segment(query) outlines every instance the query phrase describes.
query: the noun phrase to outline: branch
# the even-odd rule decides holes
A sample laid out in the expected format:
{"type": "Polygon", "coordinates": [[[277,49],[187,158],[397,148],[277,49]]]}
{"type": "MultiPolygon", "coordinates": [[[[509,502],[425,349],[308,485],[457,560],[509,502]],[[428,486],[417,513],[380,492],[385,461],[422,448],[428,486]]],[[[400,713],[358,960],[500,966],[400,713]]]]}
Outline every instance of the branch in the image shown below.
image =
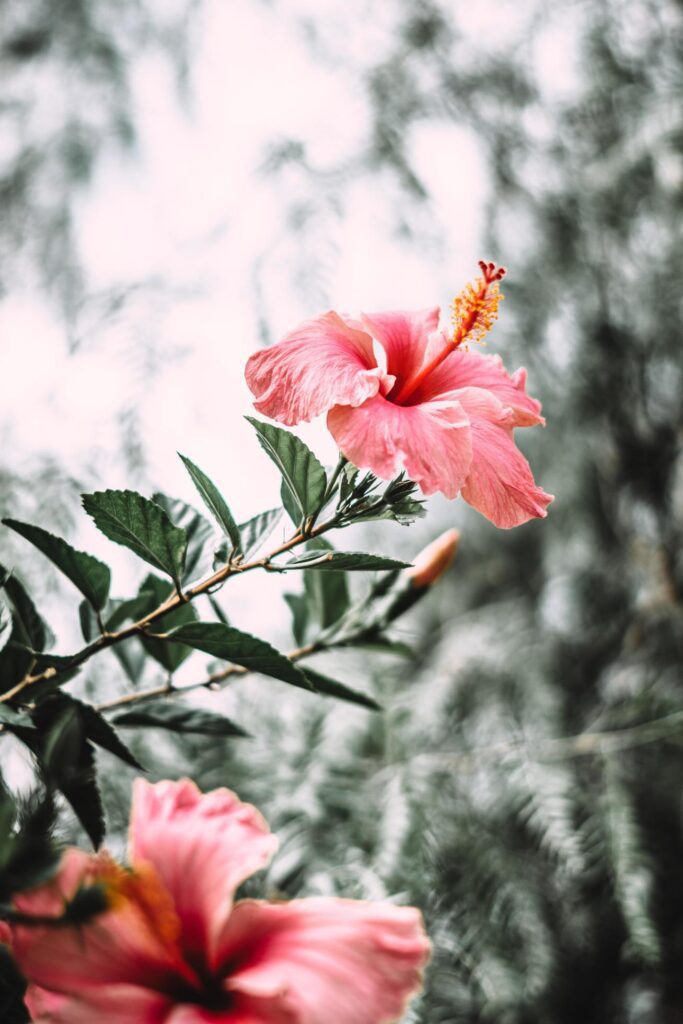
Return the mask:
{"type": "MultiPolygon", "coordinates": [[[[37,683],[57,677],[84,663],[96,654],[128,639],[146,633],[150,625],[176,608],[221,585],[234,575],[240,575],[258,568],[272,571],[271,561],[278,556],[337,526],[338,516],[334,517],[306,534],[299,532],[263,557],[245,564],[231,562],[215,572],[211,576],[182,593],[174,592],[156,609],[139,620],[113,633],[105,632],[93,642],[71,657],[67,665],[59,668],[51,666],[36,674],[29,674],[12,688],[0,696],[0,704],[8,702],[37,683]]],[[[155,695],[167,692],[156,689],[155,695]]]]}
{"type": "MultiPolygon", "coordinates": [[[[210,675],[206,679],[181,687],[177,687],[167,684],[123,695],[95,706],[97,711],[102,712],[132,705],[156,698],[180,695],[199,689],[219,689],[223,683],[231,678],[250,674],[250,670],[241,666],[231,665],[210,675]]],[[[294,662],[325,648],[320,644],[314,642],[291,651],[285,656],[294,662]]]]}

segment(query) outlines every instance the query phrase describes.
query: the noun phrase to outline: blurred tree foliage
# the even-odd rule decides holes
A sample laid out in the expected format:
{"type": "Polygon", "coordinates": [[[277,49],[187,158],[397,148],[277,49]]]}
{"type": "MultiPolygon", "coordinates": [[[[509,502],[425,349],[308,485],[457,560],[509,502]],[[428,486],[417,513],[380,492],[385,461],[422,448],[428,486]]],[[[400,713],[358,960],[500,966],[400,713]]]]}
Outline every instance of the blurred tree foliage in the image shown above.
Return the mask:
{"type": "MultiPolygon", "coordinates": [[[[435,952],[422,1003],[408,1019],[433,1024],[460,1022],[665,1024],[683,1019],[682,687],[683,393],[681,212],[683,208],[683,8],[676,1],[610,0],[574,5],[528,4],[519,38],[503,50],[458,31],[458,4],[395,2],[394,44],[365,73],[374,129],[356,163],[320,177],[294,140],[272,151],[271,172],[298,161],[328,205],[341,202],[352,176],[389,170],[418,207],[428,193],[411,163],[410,132],[435,116],[470,125],[486,148],[493,178],[487,227],[491,253],[514,268],[506,290],[506,363],[526,362],[551,423],[544,436],[528,439],[538,477],[558,497],[547,521],[502,535],[469,520],[462,557],[420,624],[418,663],[398,672],[390,665],[376,684],[390,710],[385,718],[343,724],[331,715],[315,717],[284,740],[273,732],[273,753],[241,765],[193,748],[187,763],[203,763],[206,782],[229,778],[258,801],[285,841],[269,880],[290,894],[317,889],[363,895],[394,894],[425,907],[435,952]],[[567,25],[566,46],[576,46],[577,86],[553,98],[533,59],[544,30],[560,14],[567,25]]],[[[317,46],[324,35],[324,17],[307,25],[317,46]]]]}
{"type": "MultiPolygon", "coordinates": [[[[391,46],[362,68],[373,125],[365,149],[338,169],[316,170],[301,139],[277,142],[263,169],[274,176],[295,164],[305,177],[307,202],[291,210],[290,229],[317,245],[311,264],[320,269],[348,183],[356,176],[390,172],[418,210],[429,194],[411,160],[412,128],[435,117],[470,126],[486,148],[493,181],[488,212],[490,254],[515,268],[506,288],[506,363],[525,362],[546,408],[550,428],[527,443],[538,479],[558,496],[547,520],[503,535],[470,517],[460,560],[415,622],[416,661],[389,661],[374,681],[385,715],[293,703],[289,722],[245,697],[240,722],[258,721],[260,738],[248,748],[187,738],[160,755],[168,775],[191,771],[201,786],[228,784],[259,805],[283,842],[264,885],[287,894],[337,892],[352,896],[391,896],[423,906],[435,948],[424,994],[407,1018],[416,1024],[585,1024],[673,1024],[683,1019],[682,683],[683,388],[681,211],[683,204],[683,8],[678,0],[593,0],[583,3],[524,3],[524,26],[505,49],[459,31],[458,4],[393,0],[391,46]],[[568,17],[567,45],[576,45],[577,86],[553,98],[537,69],[533,49],[554,16],[568,17]]],[[[61,20],[40,5],[4,3],[5,59],[25,67],[53,52],[39,36],[64,33],[74,10],[87,22],[99,11],[105,43],[114,49],[134,39],[107,3],[65,4],[61,20]]],[[[16,228],[30,259],[50,277],[45,208],[22,202],[14,208],[43,220],[16,228]]],[[[43,148],[32,156],[30,145],[1,187],[13,198],[22,195],[22,173],[48,173],[43,148]]],[[[88,132],[104,130],[77,124],[54,150],[64,169],[88,132]]],[[[48,207],[57,245],[67,246],[69,194],[57,192],[60,208],[48,207]]],[[[305,25],[314,46],[329,60],[323,12],[305,25]]],[[[104,107],[113,136],[130,137],[118,104],[104,107]]],[[[85,49],[73,60],[78,75],[93,67],[85,49]]],[[[2,117],[20,116],[21,102],[4,99],[2,117]]],[[[107,88],[117,67],[99,55],[107,88]]],[[[68,307],[78,277],[60,291],[68,307]]],[[[362,674],[366,666],[350,660],[349,673],[362,674]]],[[[408,231],[400,209],[396,228],[408,231]]]]}

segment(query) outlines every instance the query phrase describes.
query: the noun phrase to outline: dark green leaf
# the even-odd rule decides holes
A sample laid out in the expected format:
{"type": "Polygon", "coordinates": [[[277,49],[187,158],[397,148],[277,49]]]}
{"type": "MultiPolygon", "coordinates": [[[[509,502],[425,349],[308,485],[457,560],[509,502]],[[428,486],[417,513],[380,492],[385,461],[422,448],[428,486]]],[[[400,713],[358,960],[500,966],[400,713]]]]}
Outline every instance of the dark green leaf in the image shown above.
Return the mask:
{"type": "Polygon", "coordinates": [[[4,524],[25,538],[49,558],[80,591],[96,610],[100,611],[108,597],[111,580],[111,572],[108,566],[93,556],[75,549],[66,541],[37,526],[26,524],[9,518],[1,520],[4,524]]]}
{"type": "Polygon", "coordinates": [[[260,444],[281,472],[291,511],[297,510],[295,526],[319,510],[326,489],[327,481],[325,470],[312,451],[294,434],[273,425],[248,417],[247,418],[257,432],[260,444]]]}
{"type": "Polygon", "coordinates": [[[382,707],[373,699],[367,695],[316,671],[307,667],[301,669],[319,693],[365,707],[371,710],[381,711],[382,707]]]}
{"type": "Polygon", "coordinates": [[[221,623],[209,623],[199,622],[178,627],[170,632],[169,636],[174,640],[179,641],[217,658],[242,666],[251,671],[259,672],[305,689],[311,689],[310,685],[301,671],[286,657],[265,641],[221,623]]]}
{"type": "Polygon", "coordinates": [[[246,737],[250,734],[226,717],[215,713],[170,701],[157,700],[148,702],[143,706],[118,714],[114,720],[120,726],[147,726],[163,728],[177,733],[198,734],[214,736],[225,736],[246,737]]]}
{"type": "Polygon", "coordinates": [[[281,481],[280,494],[280,498],[283,507],[293,525],[298,528],[302,522],[302,514],[300,502],[290,488],[285,479],[281,481]]]}
{"type": "Polygon", "coordinates": [[[240,545],[244,560],[248,560],[264,543],[282,517],[283,509],[279,507],[261,513],[239,526],[241,540],[240,545]]]}
{"type": "Polygon", "coordinates": [[[143,674],[146,662],[145,654],[143,649],[137,641],[137,638],[132,638],[116,645],[110,649],[123,669],[128,678],[134,685],[138,684],[143,674]]]}
{"type": "Polygon", "coordinates": [[[82,496],[83,507],[93,519],[97,527],[111,540],[127,547],[148,563],[170,576],[179,588],[183,573],[187,544],[187,537],[184,530],[174,526],[167,514],[160,506],[132,491],[107,490],[82,496]]]}
{"type": "Polygon", "coordinates": [[[153,501],[165,510],[173,524],[185,531],[188,541],[183,581],[188,582],[202,577],[210,572],[214,540],[214,529],[210,522],[190,505],[179,499],[174,499],[156,491],[153,496],[153,501]]]}
{"type": "MultiPolygon", "coordinates": [[[[145,633],[139,637],[144,649],[171,674],[175,671],[192,652],[191,648],[180,644],[161,640],[152,634],[145,633]]],[[[141,616],[150,613],[162,603],[173,591],[172,585],[167,581],[153,575],[149,574],[141,585],[141,594],[147,594],[147,604],[141,611],[141,616]]],[[[167,632],[175,627],[196,621],[197,615],[193,605],[189,603],[184,603],[155,622],[155,628],[167,632]]]]}
{"type": "Polygon", "coordinates": [[[294,557],[284,564],[285,569],[300,569],[322,571],[361,571],[390,570],[404,568],[411,564],[382,556],[355,552],[319,551],[309,551],[294,557]]]}
{"type": "Polygon", "coordinates": [[[0,594],[0,650],[5,647],[9,640],[13,626],[11,611],[7,603],[0,594]]]}
{"type": "Polygon", "coordinates": [[[51,631],[37,611],[35,605],[23,586],[15,575],[9,572],[0,564],[1,587],[3,586],[12,606],[14,625],[14,639],[37,651],[42,651],[54,642],[54,637],[51,631]]]}
{"type": "Polygon", "coordinates": [[[112,726],[94,707],[78,700],[62,692],[59,696],[65,707],[70,705],[76,709],[79,716],[84,735],[93,743],[111,753],[132,767],[140,770],[144,770],[142,766],[121,740],[112,726]]]}
{"type": "Polygon", "coordinates": [[[95,847],[101,845],[105,832],[104,811],[97,781],[94,749],[86,737],[79,709],[74,703],[65,703],[65,694],[57,694],[43,700],[31,713],[40,738],[34,748],[45,772],[47,785],[56,787],[64,795],[95,847]]]}
{"type": "Polygon", "coordinates": [[[240,544],[240,532],[227,503],[219,491],[208,476],[188,458],[178,453],[205,504],[212,514],[223,531],[230,540],[235,550],[239,552],[240,544]]]}
{"type": "MultiPolygon", "coordinates": [[[[154,591],[145,589],[143,585],[135,597],[124,600],[111,601],[107,609],[105,618],[106,628],[110,631],[115,631],[128,620],[138,620],[154,609],[154,591]]],[[[173,588],[167,585],[169,594],[173,588]]]]}
{"type": "MultiPolygon", "coordinates": [[[[316,571],[304,571],[304,589],[309,619],[314,621],[324,630],[336,623],[347,610],[350,603],[349,589],[346,575],[342,572],[320,573],[316,571]]],[[[318,554],[333,551],[332,545],[324,538],[316,538],[307,544],[310,553],[318,554]]]]}

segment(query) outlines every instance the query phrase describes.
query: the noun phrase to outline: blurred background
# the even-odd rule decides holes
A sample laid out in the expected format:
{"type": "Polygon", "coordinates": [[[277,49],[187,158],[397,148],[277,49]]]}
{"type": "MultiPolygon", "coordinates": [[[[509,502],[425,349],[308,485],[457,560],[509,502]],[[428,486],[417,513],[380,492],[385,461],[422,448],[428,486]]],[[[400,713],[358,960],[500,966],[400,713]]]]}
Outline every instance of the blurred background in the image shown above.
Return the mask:
{"type": "MultiPolygon", "coordinates": [[[[530,392],[543,400],[549,427],[517,435],[541,486],[557,495],[548,518],[506,533],[495,529],[463,503],[434,500],[418,528],[379,523],[354,542],[408,559],[443,528],[457,524],[464,536],[455,566],[401,628],[414,658],[336,656],[336,675],[375,694],[387,710],[381,715],[326,702],[257,678],[200,699],[238,714],[254,740],[171,739],[151,732],[136,742],[161,778],[191,773],[201,786],[229,785],[259,806],[281,838],[281,850],[262,886],[287,895],[333,893],[417,903],[425,913],[435,952],[422,996],[407,1013],[410,1024],[672,1024],[683,1021],[683,620],[682,296],[683,258],[683,4],[678,0],[324,0],[0,0],[0,512],[62,533],[113,564],[119,594],[143,575],[79,511],[78,493],[106,486],[165,492],[196,501],[175,449],[191,456],[222,485],[239,520],[277,502],[277,477],[242,418],[252,408],[242,375],[247,355],[316,312],[447,305],[485,256],[509,267],[501,318],[488,342],[510,369],[527,366],[530,392]]],[[[75,594],[21,540],[2,530],[0,556],[27,577],[66,650],[79,638],[75,594]]],[[[232,622],[284,645],[292,645],[280,580],[251,575],[222,596],[232,622]]],[[[111,825],[123,829],[131,775],[118,767],[107,782],[111,825]]],[[[87,687],[120,692],[121,670],[114,658],[90,672],[87,687]]],[[[322,426],[301,431],[325,462],[337,456],[322,426]]]]}

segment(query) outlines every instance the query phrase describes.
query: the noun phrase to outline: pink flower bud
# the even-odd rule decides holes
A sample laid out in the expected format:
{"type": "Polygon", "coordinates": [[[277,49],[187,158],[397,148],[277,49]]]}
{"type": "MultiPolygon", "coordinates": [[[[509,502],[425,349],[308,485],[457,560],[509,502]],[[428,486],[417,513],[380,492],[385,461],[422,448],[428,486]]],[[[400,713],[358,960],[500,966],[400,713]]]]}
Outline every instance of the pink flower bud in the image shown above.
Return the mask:
{"type": "Polygon", "coordinates": [[[413,587],[420,589],[433,585],[444,573],[455,558],[460,537],[460,532],[454,528],[446,531],[421,551],[416,558],[414,565],[405,572],[413,587]]]}

